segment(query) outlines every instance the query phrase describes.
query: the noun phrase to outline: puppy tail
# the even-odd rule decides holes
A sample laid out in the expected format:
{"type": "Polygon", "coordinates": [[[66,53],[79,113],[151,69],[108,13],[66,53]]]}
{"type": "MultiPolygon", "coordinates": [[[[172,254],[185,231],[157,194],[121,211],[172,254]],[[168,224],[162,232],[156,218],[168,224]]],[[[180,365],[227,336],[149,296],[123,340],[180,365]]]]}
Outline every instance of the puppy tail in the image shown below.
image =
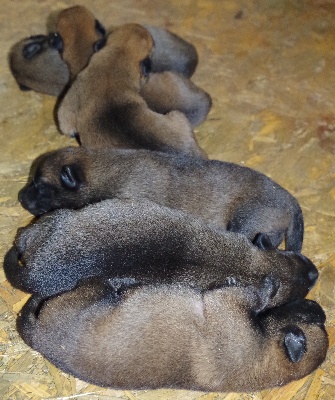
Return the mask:
{"type": "Polygon", "coordinates": [[[33,347],[32,339],[34,336],[35,327],[37,323],[40,310],[44,303],[43,298],[37,295],[33,295],[29,299],[20,312],[16,322],[17,331],[26,344],[27,344],[31,347],[33,347]]]}
{"type": "Polygon", "coordinates": [[[291,224],[288,229],[285,240],[285,249],[289,251],[301,252],[302,248],[303,239],[304,233],[304,224],[302,211],[297,201],[294,210],[294,212],[291,224]]]}

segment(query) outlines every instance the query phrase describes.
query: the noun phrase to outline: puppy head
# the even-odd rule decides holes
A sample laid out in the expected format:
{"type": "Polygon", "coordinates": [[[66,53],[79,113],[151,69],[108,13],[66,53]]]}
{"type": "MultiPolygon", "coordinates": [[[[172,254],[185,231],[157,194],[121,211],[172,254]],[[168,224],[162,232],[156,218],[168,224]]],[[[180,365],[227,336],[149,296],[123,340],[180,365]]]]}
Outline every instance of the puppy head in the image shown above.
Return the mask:
{"type": "Polygon", "coordinates": [[[49,211],[60,208],[77,208],[85,202],[83,197],[85,193],[85,150],[82,148],[69,147],[41,155],[32,164],[27,184],[21,189],[18,195],[18,199],[23,207],[33,214],[37,216],[49,211]]]}
{"type": "Polygon", "coordinates": [[[9,56],[9,63],[11,71],[21,90],[32,90],[51,95],[58,96],[63,90],[69,81],[70,75],[67,64],[62,59],[58,51],[49,45],[48,37],[44,35],[36,35],[21,40],[12,47],[9,56]]]}
{"type": "Polygon", "coordinates": [[[271,338],[271,352],[272,356],[265,359],[264,371],[271,371],[271,376],[265,373],[263,379],[277,379],[276,385],[282,385],[293,379],[299,379],[310,373],[318,367],[325,359],[328,347],[328,338],[325,328],[325,314],[321,307],[314,301],[301,299],[267,311],[262,315],[260,315],[260,323],[264,334],[271,338]],[[276,370],[272,369],[274,365],[276,370]]]}
{"type": "Polygon", "coordinates": [[[150,58],[154,48],[154,42],[148,30],[138,24],[125,24],[113,30],[107,40],[107,45],[111,51],[117,51],[117,57],[124,63],[134,63],[140,66],[139,67],[141,76],[147,76],[152,69],[151,58],[150,58]]]}
{"type": "Polygon", "coordinates": [[[70,70],[72,76],[74,76],[84,69],[93,53],[101,49],[105,43],[105,29],[89,10],[82,6],[77,5],[63,10],[58,13],[53,29],[49,36],[50,46],[60,52],[63,59],[67,64],[70,70]]]}

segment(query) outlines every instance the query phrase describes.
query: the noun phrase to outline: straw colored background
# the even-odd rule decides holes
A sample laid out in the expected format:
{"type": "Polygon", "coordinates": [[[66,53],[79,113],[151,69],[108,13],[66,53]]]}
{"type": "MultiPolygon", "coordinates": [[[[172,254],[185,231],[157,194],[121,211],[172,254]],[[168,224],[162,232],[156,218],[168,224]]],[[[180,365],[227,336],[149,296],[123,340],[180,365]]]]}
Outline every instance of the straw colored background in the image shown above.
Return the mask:
{"type": "MultiPolygon", "coordinates": [[[[279,389],[250,394],[224,394],[166,390],[152,391],[118,391],[98,388],[75,379],[58,370],[22,342],[15,330],[15,317],[28,296],[10,287],[0,269],[0,399],[123,399],[132,400],[181,399],[185,400],[244,399],[278,400],[283,399],[335,399],[335,367],[334,363],[335,319],[334,309],[335,255],[334,244],[335,222],[335,9],[334,1],[290,0],[97,0],[93,2],[84,0],[79,3],[88,6],[106,27],[133,21],[166,27],[195,44],[199,52],[200,62],[193,80],[210,93],[213,99],[213,106],[207,121],[196,130],[199,142],[212,158],[236,162],[262,171],[286,188],[297,197],[303,209],[306,227],[303,253],[312,259],[319,268],[320,278],[309,297],[319,301],[326,311],[330,346],[327,360],[314,374],[279,389]]],[[[2,257],[11,245],[17,228],[28,223],[32,217],[17,203],[17,192],[24,185],[31,161],[41,153],[73,143],[57,133],[52,114],[55,98],[31,92],[20,92],[8,69],[7,56],[10,47],[21,38],[45,32],[45,19],[51,11],[77,4],[72,1],[30,0],[1,1],[0,22],[0,122],[1,129],[0,186],[0,249],[2,257]]]]}

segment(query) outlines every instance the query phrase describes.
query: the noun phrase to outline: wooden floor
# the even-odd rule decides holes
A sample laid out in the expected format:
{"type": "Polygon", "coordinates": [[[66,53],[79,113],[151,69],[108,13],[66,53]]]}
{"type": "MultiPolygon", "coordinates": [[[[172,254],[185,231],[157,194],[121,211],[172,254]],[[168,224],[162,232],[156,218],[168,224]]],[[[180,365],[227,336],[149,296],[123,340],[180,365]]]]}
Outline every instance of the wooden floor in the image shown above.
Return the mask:
{"type": "MultiPolygon", "coordinates": [[[[252,394],[205,393],[173,390],[145,391],[119,391],[103,389],[82,382],[61,372],[24,344],[15,331],[15,317],[28,296],[11,287],[0,270],[0,339],[1,343],[0,366],[0,399],[121,399],[134,400],[179,399],[187,400],[242,399],[335,399],[335,313],[334,294],[335,270],[335,2],[328,0],[145,0],[81,0],[106,26],[135,22],[164,26],[195,44],[201,61],[192,80],[211,93],[213,104],[208,120],[195,130],[199,141],[211,158],[236,162],[259,170],[271,177],[297,197],[303,210],[306,226],[303,253],[312,259],[319,268],[320,278],[309,297],[318,300],[326,311],[330,346],[327,359],[315,373],[285,387],[252,394]]],[[[0,121],[1,126],[0,191],[0,249],[2,257],[11,245],[17,228],[28,223],[32,217],[19,206],[17,192],[25,182],[31,161],[42,152],[73,143],[57,133],[52,114],[55,98],[30,92],[20,92],[9,71],[6,58],[10,47],[18,40],[26,36],[45,32],[45,20],[50,11],[74,5],[73,1],[30,0],[1,1],[0,24],[0,121]]]]}

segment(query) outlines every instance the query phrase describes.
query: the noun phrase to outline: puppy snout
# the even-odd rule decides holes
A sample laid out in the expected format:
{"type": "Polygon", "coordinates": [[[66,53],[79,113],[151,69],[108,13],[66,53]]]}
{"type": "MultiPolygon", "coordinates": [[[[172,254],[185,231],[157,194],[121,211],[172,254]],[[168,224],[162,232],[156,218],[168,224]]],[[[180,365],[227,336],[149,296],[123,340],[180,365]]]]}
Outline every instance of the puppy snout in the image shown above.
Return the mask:
{"type": "Polygon", "coordinates": [[[306,257],[301,254],[297,254],[297,258],[298,256],[299,258],[304,265],[304,267],[306,270],[307,279],[308,283],[308,290],[310,290],[315,284],[318,278],[319,273],[315,265],[306,257]]]}

